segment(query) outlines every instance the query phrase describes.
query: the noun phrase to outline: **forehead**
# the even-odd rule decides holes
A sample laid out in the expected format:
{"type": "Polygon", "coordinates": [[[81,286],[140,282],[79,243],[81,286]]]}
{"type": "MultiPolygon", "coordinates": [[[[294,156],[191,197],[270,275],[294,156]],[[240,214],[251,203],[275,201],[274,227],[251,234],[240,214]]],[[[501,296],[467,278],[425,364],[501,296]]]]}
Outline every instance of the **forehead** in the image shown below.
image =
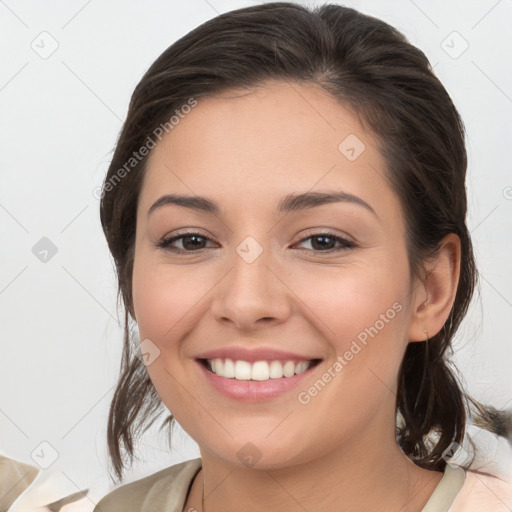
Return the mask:
{"type": "Polygon", "coordinates": [[[149,157],[141,198],[143,206],[165,193],[175,192],[219,198],[220,203],[228,199],[246,206],[249,199],[260,207],[274,207],[283,196],[292,192],[340,189],[359,196],[369,203],[381,203],[375,209],[391,208],[396,200],[386,182],[384,162],[377,148],[377,142],[373,135],[365,130],[356,117],[329,94],[315,85],[299,85],[295,83],[279,82],[249,91],[232,91],[214,97],[202,98],[156,146],[149,157]]]}

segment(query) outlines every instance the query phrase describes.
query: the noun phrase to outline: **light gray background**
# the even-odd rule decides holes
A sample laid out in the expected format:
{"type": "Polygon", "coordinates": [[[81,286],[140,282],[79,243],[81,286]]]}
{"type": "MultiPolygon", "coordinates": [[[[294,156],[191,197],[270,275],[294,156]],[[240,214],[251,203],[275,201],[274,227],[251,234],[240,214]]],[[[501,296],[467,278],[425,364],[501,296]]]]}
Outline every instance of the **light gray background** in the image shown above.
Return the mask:
{"type": "MultiPolygon", "coordinates": [[[[1,235],[0,316],[1,332],[0,387],[0,450],[10,456],[34,465],[31,455],[35,449],[50,461],[53,451],[40,442],[48,442],[59,455],[51,467],[78,485],[106,483],[106,419],[118,372],[122,339],[115,306],[116,283],[110,256],[99,224],[98,201],[92,191],[102,183],[133,89],[149,65],[173,42],[199,24],[223,12],[256,3],[251,1],[195,0],[184,2],[145,1],[141,2],[84,0],[43,2],[10,0],[0,3],[1,62],[0,79],[0,143],[1,165],[0,210],[1,235]],[[31,251],[42,237],[50,238],[58,252],[44,264],[31,251]],[[51,50],[52,38],[59,44],[55,52],[45,59],[36,53],[51,50]]],[[[458,1],[397,0],[344,2],[397,27],[427,55],[458,108],[467,126],[469,162],[468,193],[471,207],[468,219],[481,275],[481,297],[477,297],[456,341],[456,360],[471,393],[500,407],[512,405],[512,353],[509,320],[512,314],[512,179],[510,157],[512,105],[512,76],[510,63],[512,0],[458,1]],[[459,57],[465,40],[469,46],[459,57]]],[[[172,454],[154,428],[143,440],[139,462],[127,476],[128,481],[199,454],[196,444],[178,428],[172,454]]]]}

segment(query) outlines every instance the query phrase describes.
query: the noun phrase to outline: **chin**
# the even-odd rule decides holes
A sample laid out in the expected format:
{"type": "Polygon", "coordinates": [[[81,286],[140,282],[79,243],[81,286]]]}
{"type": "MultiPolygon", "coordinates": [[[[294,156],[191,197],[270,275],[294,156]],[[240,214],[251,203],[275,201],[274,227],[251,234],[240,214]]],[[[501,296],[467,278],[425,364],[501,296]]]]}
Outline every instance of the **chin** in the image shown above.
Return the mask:
{"type": "MultiPolygon", "coordinates": [[[[300,464],[309,462],[313,457],[305,452],[304,435],[292,436],[286,436],[286,442],[284,443],[283,435],[275,434],[275,439],[271,440],[260,432],[252,436],[248,435],[241,438],[230,439],[221,445],[217,444],[208,447],[206,451],[230,465],[235,465],[241,468],[260,470],[272,470],[289,467],[300,464]]],[[[212,437],[207,437],[210,445],[212,437]]],[[[200,449],[202,454],[204,450],[200,449]]]]}

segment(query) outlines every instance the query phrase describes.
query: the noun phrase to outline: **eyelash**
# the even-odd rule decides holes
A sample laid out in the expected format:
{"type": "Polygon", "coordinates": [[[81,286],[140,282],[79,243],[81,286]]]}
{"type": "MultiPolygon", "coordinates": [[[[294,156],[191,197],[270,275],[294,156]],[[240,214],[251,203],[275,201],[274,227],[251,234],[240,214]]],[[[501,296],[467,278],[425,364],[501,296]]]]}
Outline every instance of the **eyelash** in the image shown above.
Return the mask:
{"type": "MultiPolygon", "coordinates": [[[[320,237],[328,237],[337,242],[341,243],[341,247],[325,250],[303,249],[309,252],[313,252],[317,254],[330,254],[336,252],[338,252],[357,247],[357,244],[350,240],[340,237],[328,232],[322,232],[310,235],[302,239],[298,242],[299,244],[307,240],[320,237]]],[[[193,251],[182,250],[171,246],[172,243],[178,240],[188,237],[197,236],[208,241],[212,241],[210,238],[195,232],[185,232],[169,238],[161,240],[155,244],[157,247],[165,251],[169,251],[178,254],[188,254],[199,253],[208,249],[209,248],[203,248],[193,251]]]]}

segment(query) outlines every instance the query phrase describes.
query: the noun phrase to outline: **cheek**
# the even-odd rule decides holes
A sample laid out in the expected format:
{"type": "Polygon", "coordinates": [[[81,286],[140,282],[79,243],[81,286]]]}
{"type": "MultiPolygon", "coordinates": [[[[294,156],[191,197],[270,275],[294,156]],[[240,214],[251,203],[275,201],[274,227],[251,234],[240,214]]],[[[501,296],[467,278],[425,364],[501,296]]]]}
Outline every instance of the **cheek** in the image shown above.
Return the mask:
{"type": "Polygon", "coordinates": [[[391,323],[395,324],[404,317],[397,314],[397,309],[405,309],[404,301],[408,287],[407,277],[403,272],[389,264],[378,264],[370,265],[361,263],[345,267],[325,269],[320,272],[309,272],[297,282],[294,292],[317,318],[323,324],[326,335],[338,349],[343,349],[347,340],[353,339],[377,322],[377,330],[383,330],[385,321],[386,331],[391,323]]]}
{"type": "Polygon", "coordinates": [[[135,259],[133,274],[133,296],[134,308],[141,337],[153,339],[165,342],[172,340],[174,332],[182,331],[189,317],[193,316],[194,307],[200,307],[200,298],[206,294],[208,289],[207,284],[201,277],[201,272],[191,268],[185,271],[173,271],[171,267],[153,262],[142,254],[139,259],[135,259]]]}
{"type": "MultiPolygon", "coordinates": [[[[394,389],[398,371],[406,344],[408,321],[407,305],[408,279],[406,259],[399,252],[392,255],[382,254],[382,258],[374,258],[372,266],[363,261],[341,268],[324,269],[320,272],[307,273],[294,290],[306,306],[302,311],[321,332],[331,349],[333,363],[339,361],[337,376],[329,386],[339,399],[340,395],[351,394],[350,401],[358,394],[359,398],[375,392],[375,385],[389,389],[394,389]]],[[[334,400],[336,396],[326,393],[324,398],[334,400]]]]}
{"type": "Polygon", "coordinates": [[[205,292],[197,277],[192,278],[193,272],[173,271],[172,267],[157,263],[153,257],[142,252],[135,255],[132,283],[134,309],[143,350],[148,347],[151,353],[152,361],[146,365],[146,369],[156,390],[165,406],[173,413],[178,421],[182,420],[181,412],[188,410],[187,401],[189,397],[182,384],[187,381],[187,366],[183,364],[187,360],[181,348],[188,346],[180,342],[183,333],[191,330],[194,317],[194,307],[198,307],[205,292]]]}
{"type": "MultiPolygon", "coordinates": [[[[407,288],[407,284],[390,271],[389,267],[365,267],[360,272],[355,268],[333,274],[331,278],[315,279],[315,284],[308,287],[305,282],[300,292],[303,301],[314,314],[315,324],[322,333],[333,353],[319,379],[311,383],[310,387],[299,390],[297,412],[306,418],[312,429],[318,428],[326,439],[344,441],[371,421],[379,411],[392,411],[397,377],[405,346],[407,315],[404,292],[407,288]]],[[[329,451],[329,442],[325,442],[324,450],[329,451]]]]}

